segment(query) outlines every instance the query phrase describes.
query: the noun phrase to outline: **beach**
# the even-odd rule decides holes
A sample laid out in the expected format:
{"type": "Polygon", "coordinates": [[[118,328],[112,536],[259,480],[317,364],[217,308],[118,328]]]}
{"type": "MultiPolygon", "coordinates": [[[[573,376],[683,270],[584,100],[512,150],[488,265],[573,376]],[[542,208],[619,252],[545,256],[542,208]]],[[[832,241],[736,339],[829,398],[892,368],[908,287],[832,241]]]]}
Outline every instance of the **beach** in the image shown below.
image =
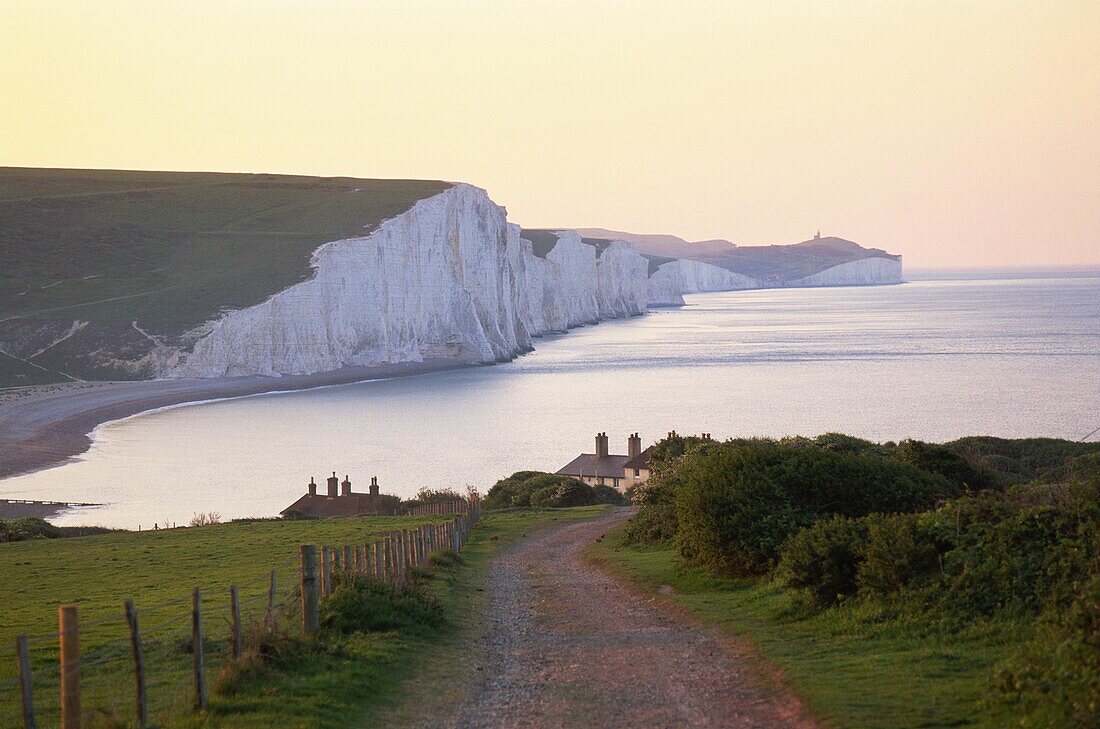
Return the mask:
{"type": "Polygon", "coordinates": [[[299,390],[439,372],[469,365],[449,360],[436,359],[417,362],[343,368],[334,372],[276,377],[253,376],[216,379],[193,379],[111,382],[80,382],[0,390],[0,479],[60,465],[89,450],[92,431],[101,424],[149,411],[183,404],[276,392],[299,390]]]}

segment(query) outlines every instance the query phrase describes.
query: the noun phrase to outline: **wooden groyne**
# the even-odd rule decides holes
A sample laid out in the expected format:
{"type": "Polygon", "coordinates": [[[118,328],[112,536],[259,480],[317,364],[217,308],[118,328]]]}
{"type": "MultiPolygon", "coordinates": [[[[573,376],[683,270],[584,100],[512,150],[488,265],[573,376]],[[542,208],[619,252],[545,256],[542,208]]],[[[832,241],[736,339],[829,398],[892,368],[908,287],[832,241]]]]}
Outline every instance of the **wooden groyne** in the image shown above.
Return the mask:
{"type": "Polygon", "coordinates": [[[82,507],[94,507],[103,505],[95,503],[21,499],[13,499],[1,498],[0,503],[0,518],[19,518],[30,517],[47,518],[67,508],[82,507]]]}

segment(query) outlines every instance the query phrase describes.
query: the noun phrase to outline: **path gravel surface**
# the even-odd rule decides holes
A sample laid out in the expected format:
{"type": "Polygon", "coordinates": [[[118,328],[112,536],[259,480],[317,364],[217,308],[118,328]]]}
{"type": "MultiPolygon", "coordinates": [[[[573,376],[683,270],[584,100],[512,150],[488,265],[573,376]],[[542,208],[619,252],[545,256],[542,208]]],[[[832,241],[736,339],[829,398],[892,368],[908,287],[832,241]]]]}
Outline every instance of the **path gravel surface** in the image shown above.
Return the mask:
{"type": "Polygon", "coordinates": [[[629,510],[619,509],[592,521],[574,523],[535,534],[505,551],[492,563],[489,583],[491,624],[488,636],[486,675],[480,691],[447,719],[432,725],[467,728],[512,727],[813,727],[797,700],[778,689],[767,689],[750,668],[752,657],[722,642],[581,559],[582,549],[629,516],[629,510]]]}

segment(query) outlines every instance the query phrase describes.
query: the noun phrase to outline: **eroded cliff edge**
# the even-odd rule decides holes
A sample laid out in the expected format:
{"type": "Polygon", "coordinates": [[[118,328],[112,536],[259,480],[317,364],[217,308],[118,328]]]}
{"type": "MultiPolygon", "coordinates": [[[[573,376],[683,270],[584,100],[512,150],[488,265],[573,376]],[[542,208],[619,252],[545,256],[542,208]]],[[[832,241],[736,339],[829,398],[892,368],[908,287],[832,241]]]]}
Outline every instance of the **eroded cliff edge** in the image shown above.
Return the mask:
{"type": "Polygon", "coordinates": [[[313,253],[313,277],[279,292],[257,305],[229,312],[207,324],[190,351],[176,351],[158,376],[207,378],[247,375],[303,375],[355,366],[443,359],[467,363],[501,362],[531,349],[534,337],[604,320],[644,314],[648,295],[648,263],[630,244],[616,240],[599,249],[583,243],[576,234],[562,231],[546,256],[536,256],[532,245],[481,188],[458,183],[380,224],[369,235],[326,243],[313,253]]]}

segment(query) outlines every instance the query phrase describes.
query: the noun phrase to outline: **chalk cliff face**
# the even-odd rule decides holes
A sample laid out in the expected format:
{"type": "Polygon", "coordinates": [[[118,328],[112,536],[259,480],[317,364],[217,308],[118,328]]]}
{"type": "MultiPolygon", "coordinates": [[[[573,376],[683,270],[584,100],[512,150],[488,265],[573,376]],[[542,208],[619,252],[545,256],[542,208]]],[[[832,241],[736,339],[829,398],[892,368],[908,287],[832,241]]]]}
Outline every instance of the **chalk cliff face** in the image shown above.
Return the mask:
{"type": "Polygon", "coordinates": [[[532,245],[481,188],[460,184],[418,202],[403,213],[382,223],[370,235],[327,243],[313,252],[313,278],[278,292],[259,305],[229,312],[198,330],[192,349],[166,361],[158,375],[173,377],[217,377],[247,375],[311,374],[351,365],[373,365],[441,358],[470,363],[502,362],[532,348],[532,338],[607,319],[642,314],[646,308],[648,262],[629,244],[617,241],[600,250],[582,242],[577,233],[563,232],[544,259],[533,254],[532,245]]]}
{"type": "Polygon", "coordinates": [[[648,279],[647,305],[651,307],[672,306],[680,306],[685,303],[681,295],[702,292],[739,290],[757,288],[761,285],[753,278],[712,265],[696,261],[681,259],[662,264],[648,279]]]}
{"type": "Polygon", "coordinates": [[[803,287],[895,284],[902,282],[902,265],[901,256],[895,258],[869,257],[831,267],[816,274],[789,282],[787,286],[803,287]]]}
{"type": "Polygon", "coordinates": [[[607,319],[641,315],[646,311],[648,280],[648,261],[635,250],[634,246],[624,241],[614,241],[598,252],[596,272],[597,284],[597,300],[600,319],[607,319]]]}
{"type": "Polygon", "coordinates": [[[415,361],[435,357],[467,362],[490,362],[509,358],[531,347],[530,332],[516,308],[524,304],[510,256],[520,240],[508,231],[504,209],[491,202],[483,190],[462,183],[432,197],[420,200],[405,212],[380,224],[369,236],[334,241],[316,249],[313,258],[314,277],[277,293],[259,305],[231,312],[216,320],[183,362],[164,374],[180,377],[214,377],[253,374],[308,374],[346,366],[415,361]]]}
{"type": "MultiPolygon", "coordinates": [[[[649,262],[629,243],[619,240],[586,241],[573,231],[559,231],[541,245],[541,258],[518,226],[507,222],[505,210],[491,201],[484,190],[461,183],[420,201],[379,225],[369,235],[330,242],[313,251],[313,277],[277,293],[258,305],[228,312],[189,333],[193,346],[172,346],[156,341],[156,375],[172,377],[219,377],[245,375],[311,374],[353,365],[374,365],[440,358],[473,364],[507,360],[532,348],[532,338],[603,320],[644,314],[648,306],[682,305],[684,293],[758,288],[761,282],[748,276],[695,260],[676,260],[662,264],[649,276],[649,262]]],[[[901,281],[901,261],[875,257],[840,265],[790,284],[802,286],[844,285],[901,281]]]]}

